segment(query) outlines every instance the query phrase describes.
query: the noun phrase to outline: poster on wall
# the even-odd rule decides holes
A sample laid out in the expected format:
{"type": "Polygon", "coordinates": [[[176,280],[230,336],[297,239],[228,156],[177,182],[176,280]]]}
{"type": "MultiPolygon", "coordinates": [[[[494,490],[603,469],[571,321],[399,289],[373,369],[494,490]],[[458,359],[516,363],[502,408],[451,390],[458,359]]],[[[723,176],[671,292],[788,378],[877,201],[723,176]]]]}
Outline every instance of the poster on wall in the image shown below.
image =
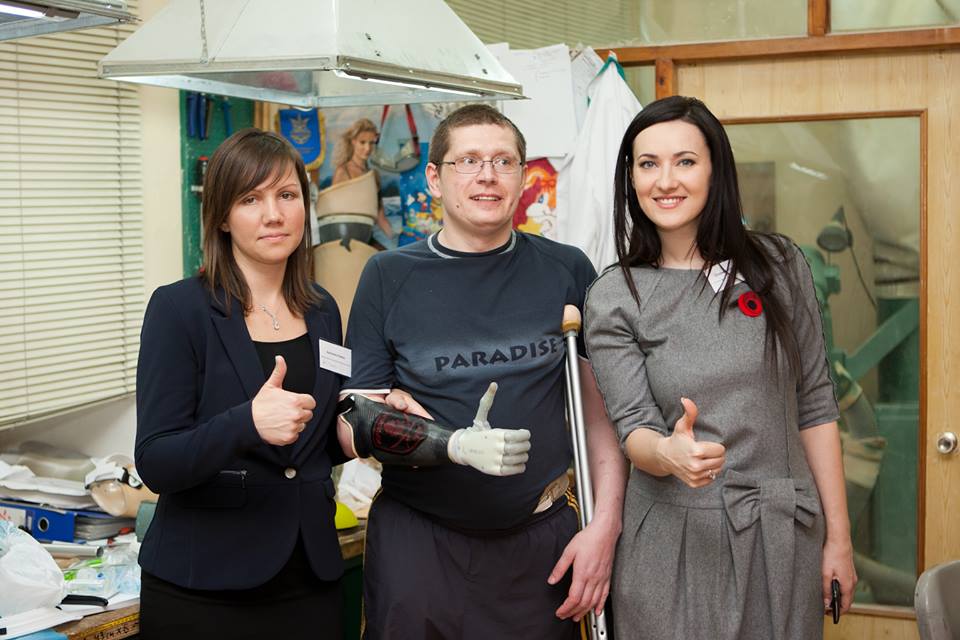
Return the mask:
{"type": "Polygon", "coordinates": [[[528,162],[525,177],[524,188],[514,215],[513,225],[517,230],[555,240],[555,234],[557,187],[557,172],[550,161],[544,157],[528,162]]]}
{"type": "Polygon", "coordinates": [[[427,153],[427,145],[423,145],[420,161],[414,169],[399,175],[399,202],[402,225],[398,241],[400,247],[426,238],[442,227],[442,206],[439,199],[432,197],[429,191],[425,174],[425,169],[428,162],[427,153]]]}
{"type": "Polygon", "coordinates": [[[387,249],[419,241],[440,228],[442,217],[440,203],[432,198],[427,187],[424,171],[427,161],[429,142],[439,121],[462,104],[422,104],[393,106],[387,109],[382,106],[361,106],[324,109],[321,114],[326,132],[324,160],[318,168],[318,187],[323,189],[332,185],[335,179],[348,179],[371,169],[377,172],[383,217],[374,228],[374,240],[387,249]],[[371,139],[376,141],[375,147],[367,144],[371,139]]]}

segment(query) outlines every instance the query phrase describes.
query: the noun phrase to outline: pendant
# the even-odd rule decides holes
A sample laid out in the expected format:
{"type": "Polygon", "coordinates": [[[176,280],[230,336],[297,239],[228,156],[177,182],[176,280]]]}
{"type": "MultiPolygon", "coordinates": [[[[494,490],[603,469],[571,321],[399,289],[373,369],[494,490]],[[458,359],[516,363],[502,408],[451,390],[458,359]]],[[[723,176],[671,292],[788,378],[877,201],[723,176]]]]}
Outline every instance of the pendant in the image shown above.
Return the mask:
{"type": "Polygon", "coordinates": [[[277,315],[272,312],[263,305],[258,303],[257,307],[260,309],[270,317],[272,321],[272,326],[274,331],[280,331],[280,324],[277,315]]]}

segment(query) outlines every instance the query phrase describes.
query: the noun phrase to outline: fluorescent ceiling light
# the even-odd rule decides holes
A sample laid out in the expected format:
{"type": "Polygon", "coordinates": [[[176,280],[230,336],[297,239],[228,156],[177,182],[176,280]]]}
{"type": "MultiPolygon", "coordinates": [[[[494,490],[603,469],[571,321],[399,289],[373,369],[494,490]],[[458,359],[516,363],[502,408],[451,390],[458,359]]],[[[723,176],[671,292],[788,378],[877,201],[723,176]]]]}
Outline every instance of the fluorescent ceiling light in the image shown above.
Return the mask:
{"type": "Polygon", "coordinates": [[[103,78],[308,107],[515,99],[522,98],[522,88],[443,0],[170,0],[167,6],[100,61],[99,72],[103,78]]]}
{"type": "Polygon", "coordinates": [[[137,18],[126,10],[126,0],[0,0],[0,41],[66,31],[111,25],[121,22],[126,23],[136,22],[137,18]]]}
{"type": "Polygon", "coordinates": [[[45,15],[43,11],[0,3],[0,13],[31,18],[43,18],[45,15]]]}
{"type": "Polygon", "coordinates": [[[354,79],[417,90],[439,91],[456,95],[474,97],[482,97],[482,93],[452,89],[436,85],[432,85],[392,79],[385,79],[372,76],[368,74],[362,74],[358,72],[352,72],[336,69],[332,72],[338,77],[346,79],[354,79]]]}

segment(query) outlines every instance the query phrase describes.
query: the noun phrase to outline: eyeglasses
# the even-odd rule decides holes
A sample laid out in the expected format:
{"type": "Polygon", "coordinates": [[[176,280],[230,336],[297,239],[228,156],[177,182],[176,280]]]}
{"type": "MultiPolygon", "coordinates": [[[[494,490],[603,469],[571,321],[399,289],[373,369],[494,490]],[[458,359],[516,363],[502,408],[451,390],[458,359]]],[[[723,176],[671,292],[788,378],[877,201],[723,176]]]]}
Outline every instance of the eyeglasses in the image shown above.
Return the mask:
{"type": "Polygon", "coordinates": [[[523,167],[524,163],[512,157],[506,156],[498,156],[490,160],[486,160],[473,156],[464,156],[452,161],[444,161],[437,163],[441,165],[453,165],[455,170],[461,174],[476,174],[481,172],[485,164],[490,163],[495,173],[500,174],[515,174],[523,167]]]}

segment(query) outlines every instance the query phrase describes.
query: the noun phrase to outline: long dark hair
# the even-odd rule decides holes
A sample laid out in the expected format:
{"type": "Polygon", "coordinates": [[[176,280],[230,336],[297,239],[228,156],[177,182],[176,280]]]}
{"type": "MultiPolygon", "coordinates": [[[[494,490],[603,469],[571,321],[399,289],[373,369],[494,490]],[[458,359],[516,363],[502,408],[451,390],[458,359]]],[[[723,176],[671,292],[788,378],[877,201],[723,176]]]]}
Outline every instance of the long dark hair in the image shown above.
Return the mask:
{"type": "Polygon", "coordinates": [[[777,297],[774,287],[775,279],[787,275],[786,237],[748,231],[742,223],[742,208],[733,152],[723,126],[699,99],[674,95],[651,103],[640,111],[627,128],[619,148],[614,185],[614,233],[619,266],[636,303],[640,304],[639,295],[630,272],[630,267],[643,266],[659,268],[662,249],[657,228],[642,209],[631,179],[631,173],[634,163],[633,142],[640,132],[655,124],[680,120],[696,126],[705,138],[710,154],[712,169],[707,200],[699,218],[696,237],[697,248],[705,262],[704,271],[726,260],[730,260],[725,286],[720,295],[719,320],[733,304],[731,297],[737,273],[761,297],[766,323],[765,347],[775,368],[777,357],[776,342],[781,345],[794,372],[799,372],[799,348],[784,302],[777,297]]]}
{"type": "Polygon", "coordinates": [[[248,312],[252,305],[249,287],[233,255],[231,235],[222,228],[237,200],[270,177],[281,178],[288,167],[293,167],[297,176],[305,209],[303,239],[287,260],[281,290],[289,310],[302,317],[310,306],[319,302],[319,297],[312,285],[312,256],[309,245],[311,239],[309,201],[309,183],[302,157],[289,142],[277,134],[254,128],[248,128],[234,133],[217,148],[211,159],[205,176],[202,203],[203,231],[203,278],[213,293],[221,286],[228,298],[223,301],[226,312],[230,311],[229,299],[235,299],[241,303],[244,312],[248,312]]]}

